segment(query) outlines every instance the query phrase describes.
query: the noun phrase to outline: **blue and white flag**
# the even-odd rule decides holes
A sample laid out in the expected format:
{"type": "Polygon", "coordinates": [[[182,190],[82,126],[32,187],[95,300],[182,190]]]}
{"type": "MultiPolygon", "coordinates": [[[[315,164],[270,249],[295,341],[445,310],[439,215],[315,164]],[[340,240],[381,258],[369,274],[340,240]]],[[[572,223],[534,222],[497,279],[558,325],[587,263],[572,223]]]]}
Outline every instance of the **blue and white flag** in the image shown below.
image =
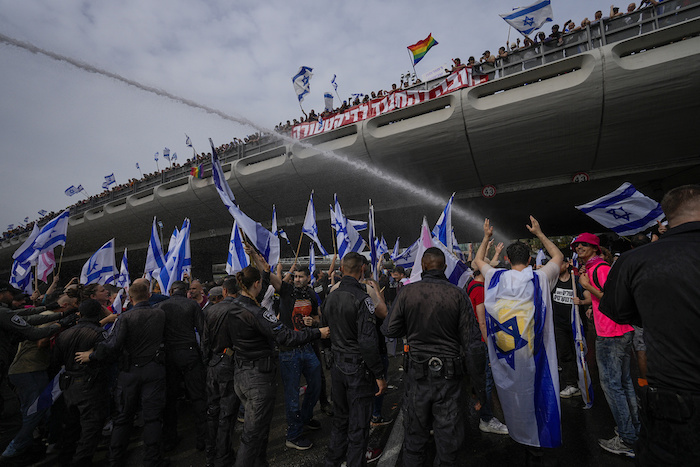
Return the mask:
{"type": "Polygon", "coordinates": [[[336,83],[336,79],[337,75],[336,77],[335,73],[332,79],[331,83],[335,91],[337,92],[338,86],[337,81],[336,83]]]}
{"type": "Polygon", "coordinates": [[[312,76],[312,68],[304,66],[301,66],[297,74],[292,77],[293,85],[299,101],[301,104],[306,94],[310,93],[310,85],[309,81],[312,76]]]}
{"type": "Polygon", "coordinates": [[[333,93],[327,92],[325,93],[324,94],[324,106],[326,111],[331,112],[333,111],[333,102],[334,98],[332,94],[333,93]]]}
{"type": "Polygon", "coordinates": [[[169,252],[167,260],[164,267],[160,271],[157,278],[161,288],[161,293],[168,296],[173,282],[182,280],[186,271],[187,263],[186,259],[189,251],[190,233],[191,228],[189,219],[185,218],[182,226],[177,235],[176,243],[172,252],[169,252]]]}
{"type": "Polygon", "coordinates": [[[38,211],[38,214],[43,217],[44,216],[48,213],[47,211],[42,209],[43,210],[38,211]]]}
{"type": "Polygon", "coordinates": [[[399,256],[400,246],[400,237],[397,237],[392,253],[389,255],[393,262],[399,256]]]}
{"type": "Polygon", "coordinates": [[[134,164],[136,165],[137,170],[141,170],[140,169],[139,163],[134,164]]]}
{"type": "Polygon", "coordinates": [[[237,222],[242,231],[250,240],[256,248],[270,265],[275,265],[279,262],[280,252],[279,238],[260,224],[249,217],[238,207],[230,187],[226,181],[212,140],[210,139],[212,151],[212,177],[219,196],[229,212],[237,222]]]}
{"type": "Polygon", "coordinates": [[[546,254],[545,254],[543,249],[539,249],[539,250],[536,257],[536,266],[541,267],[546,259],[546,254]]]}
{"type": "MultiPolygon", "coordinates": [[[[117,294],[112,304],[112,308],[117,315],[121,314],[123,311],[125,305],[123,301],[125,291],[124,289],[120,289],[117,293],[117,294]]],[[[110,327],[110,331],[111,333],[111,329],[114,326],[110,327]]]]}
{"type": "MultiPolygon", "coordinates": [[[[586,355],[588,351],[583,324],[579,313],[578,306],[574,304],[572,299],[571,323],[573,333],[578,375],[578,383],[585,408],[591,408],[594,400],[594,394],[590,372],[587,363],[586,355]]],[[[572,282],[574,282],[574,277],[572,273],[572,282]]],[[[575,294],[575,285],[573,284],[575,294]]]]}
{"type": "Polygon", "coordinates": [[[186,137],[186,146],[191,147],[193,147],[190,137],[186,134],[185,133],[186,137]]]}
{"type": "Polygon", "coordinates": [[[588,203],[575,207],[609,229],[622,236],[635,234],[655,225],[659,221],[665,217],[660,204],[654,200],[642,194],[629,182],[625,182],[617,189],[611,193],[588,203]]]}
{"type": "Polygon", "coordinates": [[[105,182],[103,183],[103,187],[105,187],[105,183],[108,186],[112,184],[116,184],[115,176],[113,172],[112,174],[105,176],[105,182]]]}
{"type": "Polygon", "coordinates": [[[318,118],[318,130],[322,129],[323,125],[323,119],[321,115],[319,115],[318,118]]]}
{"type": "Polygon", "coordinates": [[[23,243],[15,252],[12,257],[15,260],[19,263],[25,263],[28,265],[35,264],[38,255],[35,255],[35,242],[40,232],[39,223],[35,223],[32,231],[28,238],[23,243]],[[32,263],[32,258],[35,261],[32,263]]]}
{"type": "Polygon", "coordinates": [[[385,239],[382,234],[381,239],[378,239],[377,244],[377,252],[378,258],[385,254],[386,253],[388,253],[388,246],[385,239]]]}
{"type": "Polygon", "coordinates": [[[164,255],[166,264],[171,255],[175,252],[178,237],[179,233],[179,228],[175,227],[171,236],[168,244],[168,248],[164,255]]]}
{"type": "Polygon", "coordinates": [[[48,251],[52,251],[56,246],[65,245],[67,234],[68,221],[70,216],[69,209],[65,211],[50,221],[41,228],[33,244],[33,251],[27,259],[16,258],[22,262],[30,262],[35,265],[39,255],[48,251]]]}
{"type": "Polygon", "coordinates": [[[452,217],[451,213],[452,205],[455,193],[453,193],[446,205],[444,209],[432,231],[432,235],[436,237],[440,242],[448,248],[448,250],[452,251],[453,240],[452,217]]]}
{"type": "Polygon", "coordinates": [[[452,229],[452,252],[462,261],[466,263],[467,258],[465,257],[464,253],[459,246],[459,243],[456,238],[454,231],[454,229],[452,229]]]}
{"type": "Polygon", "coordinates": [[[29,217],[25,217],[24,222],[25,224],[29,222],[30,218],[29,217]]]}
{"type": "Polygon", "coordinates": [[[59,384],[60,377],[65,373],[65,367],[62,366],[60,370],[42,392],[27,409],[27,414],[28,416],[43,412],[49,409],[62,393],[59,384]]]}
{"type": "Polygon", "coordinates": [[[131,282],[128,267],[127,248],[125,248],[124,251],[120,267],[120,271],[116,282],[116,286],[120,288],[126,288],[127,290],[131,282]]]}
{"type": "Polygon", "coordinates": [[[561,416],[559,379],[551,301],[551,283],[544,270],[535,270],[529,266],[521,271],[490,268],[485,273],[485,303],[488,348],[490,364],[510,435],[515,441],[528,446],[554,448],[561,445],[561,416]]]}
{"type": "Polygon", "coordinates": [[[465,286],[471,274],[470,270],[465,263],[459,260],[445,245],[432,235],[426,219],[424,217],[421,229],[421,236],[417,242],[417,249],[415,253],[415,261],[413,265],[409,282],[416,282],[421,280],[422,268],[421,261],[424,253],[428,248],[433,247],[439,248],[445,254],[445,261],[446,265],[445,274],[448,280],[453,284],[461,288],[465,286]]]}
{"type": "Polygon", "coordinates": [[[546,22],[553,21],[553,14],[550,0],[542,0],[528,6],[517,8],[509,13],[499,15],[511,26],[524,35],[528,35],[533,31],[540,28],[546,22]]]}
{"type": "Polygon", "coordinates": [[[372,276],[375,281],[378,280],[378,275],[377,266],[378,260],[377,245],[377,241],[375,232],[374,209],[370,199],[369,202],[369,219],[368,223],[369,227],[368,238],[370,250],[370,264],[371,268],[372,276]]]}
{"type": "Polygon", "coordinates": [[[159,158],[159,152],[156,152],[154,156],[154,160],[157,162],[159,158]]]}
{"type": "Polygon", "coordinates": [[[14,261],[12,266],[10,278],[10,284],[14,287],[30,295],[33,293],[33,289],[32,285],[34,280],[34,276],[30,263],[19,263],[18,261],[14,261]]]}
{"type": "Polygon", "coordinates": [[[14,228],[14,224],[9,224],[7,227],[8,230],[12,230],[14,228]]]}
{"type": "Polygon", "coordinates": [[[227,274],[232,275],[243,269],[249,265],[250,261],[248,256],[245,252],[243,243],[237,223],[234,219],[234,222],[230,238],[226,268],[227,274]]]}
{"type": "Polygon", "coordinates": [[[318,236],[318,229],[317,225],[316,220],[315,208],[313,200],[313,191],[311,191],[310,198],[307,207],[305,218],[302,227],[302,232],[305,234],[318,245],[320,252],[324,255],[329,255],[325,249],[322,245],[318,236]]]}
{"type": "Polygon", "coordinates": [[[169,148],[165,147],[163,151],[163,158],[170,161],[170,152],[169,148]]]}
{"type": "Polygon", "coordinates": [[[310,278],[310,283],[312,286],[315,282],[315,278],[314,274],[316,270],[316,264],[314,244],[313,242],[310,243],[309,262],[309,268],[311,279],[310,278]]]}
{"type": "Polygon", "coordinates": [[[334,226],[335,224],[336,232],[338,256],[342,259],[347,253],[352,252],[361,253],[366,246],[366,242],[362,238],[354,227],[350,224],[343,214],[336,194],[334,194],[335,207],[331,221],[334,226]]]}
{"type": "Polygon", "coordinates": [[[159,235],[156,224],[156,216],[153,220],[151,235],[150,236],[144,273],[149,277],[153,276],[157,277],[158,274],[153,272],[162,269],[165,265],[165,258],[163,254],[159,235]]]}
{"type": "Polygon", "coordinates": [[[272,226],[271,230],[274,235],[285,239],[288,245],[290,243],[289,239],[286,233],[283,229],[279,229],[277,225],[276,207],[274,204],[273,206],[272,226]]]}
{"type": "Polygon", "coordinates": [[[92,256],[84,265],[81,272],[80,282],[85,285],[95,283],[99,284],[114,283],[117,275],[117,271],[115,263],[114,238],[107,242],[96,252],[92,256]]]}
{"type": "Polygon", "coordinates": [[[78,193],[80,191],[78,190],[77,190],[75,186],[72,185],[65,190],[65,194],[68,196],[72,196],[78,193]]]}
{"type": "Polygon", "coordinates": [[[368,229],[368,223],[365,221],[361,221],[357,220],[347,219],[347,221],[348,225],[352,226],[357,232],[360,232],[368,229]]]}
{"type": "Polygon", "coordinates": [[[173,162],[177,161],[177,154],[178,153],[174,152],[171,157],[171,161],[173,162]]]}
{"type": "Polygon", "coordinates": [[[85,191],[82,185],[78,185],[78,187],[76,187],[77,192],[80,192],[85,191]]]}
{"type": "Polygon", "coordinates": [[[419,247],[419,240],[417,240],[400,254],[392,258],[393,261],[396,266],[401,266],[405,268],[412,268],[414,265],[417,256],[417,252],[419,247]]]}

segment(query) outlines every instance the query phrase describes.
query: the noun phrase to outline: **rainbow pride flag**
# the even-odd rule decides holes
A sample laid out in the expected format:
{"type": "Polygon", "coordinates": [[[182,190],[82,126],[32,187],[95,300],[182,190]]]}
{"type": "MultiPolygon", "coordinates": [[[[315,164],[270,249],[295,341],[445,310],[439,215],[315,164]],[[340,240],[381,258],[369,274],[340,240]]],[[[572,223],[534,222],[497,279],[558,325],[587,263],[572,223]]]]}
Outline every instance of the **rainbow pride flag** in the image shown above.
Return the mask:
{"type": "Polygon", "coordinates": [[[439,43],[433,38],[431,33],[427,38],[414,44],[407,47],[413,55],[413,65],[417,64],[433,46],[439,43]]]}
{"type": "Polygon", "coordinates": [[[196,178],[201,179],[203,178],[203,166],[201,163],[200,165],[191,169],[190,174],[191,175],[196,178]]]}

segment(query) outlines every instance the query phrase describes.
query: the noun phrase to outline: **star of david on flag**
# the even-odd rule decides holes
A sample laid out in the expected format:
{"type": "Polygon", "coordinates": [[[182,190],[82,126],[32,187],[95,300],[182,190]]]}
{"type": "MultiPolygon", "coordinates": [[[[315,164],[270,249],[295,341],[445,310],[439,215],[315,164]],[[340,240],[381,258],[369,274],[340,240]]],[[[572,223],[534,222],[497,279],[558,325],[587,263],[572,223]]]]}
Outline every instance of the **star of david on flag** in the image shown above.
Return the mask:
{"type": "Polygon", "coordinates": [[[511,26],[524,35],[528,35],[533,31],[540,28],[544,23],[553,21],[553,14],[550,0],[543,0],[528,6],[517,8],[509,13],[499,15],[511,26]]]}
{"type": "Polygon", "coordinates": [[[588,203],[575,207],[609,229],[622,236],[627,235],[632,235],[645,230],[664,218],[664,214],[660,204],[656,201],[639,192],[631,183],[625,182],[615,191],[588,203]]]}
{"type": "Polygon", "coordinates": [[[301,66],[297,74],[292,77],[293,86],[298,98],[299,102],[301,103],[306,95],[310,92],[310,88],[309,79],[313,76],[311,67],[301,66]]]}

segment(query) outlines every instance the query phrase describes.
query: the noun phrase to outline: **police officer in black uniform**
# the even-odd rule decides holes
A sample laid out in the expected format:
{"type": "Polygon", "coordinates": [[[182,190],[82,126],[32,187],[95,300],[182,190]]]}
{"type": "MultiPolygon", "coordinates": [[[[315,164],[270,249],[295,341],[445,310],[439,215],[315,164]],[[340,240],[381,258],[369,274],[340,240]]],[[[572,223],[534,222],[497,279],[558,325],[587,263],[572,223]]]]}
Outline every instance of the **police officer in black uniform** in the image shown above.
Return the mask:
{"type": "Polygon", "coordinates": [[[65,365],[65,372],[59,379],[67,409],[61,459],[63,465],[82,466],[91,466],[94,453],[101,438],[103,425],[108,415],[109,400],[108,379],[103,363],[91,362],[83,365],[75,361],[75,353],[92,349],[108,335],[99,324],[103,314],[101,305],[97,300],[89,299],[82,302],[79,308],[80,319],[77,325],[58,335],[54,348],[53,360],[57,366],[65,365]]]}
{"type": "Polygon", "coordinates": [[[204,327],[204,316],[197,302],[187,297],[188,285],[182,281],[174,281],[170,288],[170,298],[158,304],[165,314],[166,385],[167,386],[163,433],[165,451],[176,448],[178,442],[177,427],[177,401],[180,385],[183,381],[192,406],[197,436],[196,447],[200,451],[205,449],[206,429],[206,374],[195,330],[202,335],[204,327]]]}
{"type": "Polygon", "coordinates": [[[359,280],[364,276],[365,265],[363,256],[352,251],[343,257],[341,267],[343,276],[337,289],[330,292],[322,308],[322,324],[327,324],[331,330],[331,345],[333,353],[332,388],[334,411],[333,427],[326,462],[326,466],[338,467],[347,455],[347,466],[364,466],[369,433],[370,419],[372,412],[373,396],[382,394],[386,388],[386,377],[377,344],[377,334],[374,303],[359,280]],[[374,386],[375,381],[379,390],[375,393],[374,386]]]}
{"type": "Polygon", "coordinates": [[[20,403],[18,397],[10,387],[8,381],[8,368],[16,353],[18,341],[29,340],[34,341],[48,337],[58,332],[61,328],[60,323],[41,328],[36,328],[28,324],[21,315],[10,309],[14,296],[22,292],[15,288],[6,281],[0,281],[0,452],[4,451],[22,426],[22,419],[20,409],[20,403]]]}
{"type": "Polygon", "coordinates": [[[406,336],[410,350],[405,362],[406,393],[404,400],[404,426],[403,459],[406,466],[424,466],[425,449],[432,420],[436,449],[436,462],[440,465],[457,465],[457,456],[464,439],[464,411],[465,403],[462,399],[461,381],[470,345],[480,345],[480,332],[469,299],[464,290],[451,284],[444,274],[446,268],[444,252],[432,246],[426,250],[422,258],[422,280],[403,286],[382,329],[389,338],[406,336]]]}
{"type": "Polygon", "coordinates": [[[233,339],[230,326],[233,319],[230,312],[234,307],[233,302],[238,290],[236,278],[229,278],[223,282],[222,286],[224,298],[221,302],[207,306],[206,323],[202,339],[202,351],[207,366],[206,384],[208,405],[207,410],[207,422],[208,430],[206,448],[206,461],[208,467],[232,466],[235,455],[232,445],[232,435],[240,405],[240,400],[235,391],[234,386],[233,339]]]}
{"type": "Polygon", "coordinates": [[[149,301],[149,282],[145,279],[136,279],[129,289],[129,297],[134,306],[119,316],[109,337],[95,347],[93,352],[76,352],[76,360],[83,363],[93,360],[104,361],[112,356],[118,356],[120,361],[116,393],[116,402],[118,413],[114,422],[108,458],[110,466],[123,466],[135,415],[140,401],[144,420],[142,436],[144,444],[143,466],[157,466],[166,464],[160,450],[163,416],[165,404],[166,378],[164,351],[163,347],[165,323],[165,312],[157,307],[151,308],[149,301]]]}
{"type": "Polygon", "coordinates": [[[292,330],[277,320],[275,313],[260,306],[256,298],[261,294],[263,282],[259,269],[250,266],[237,273],[237,278],[240,294],[233,302],[235,308],[230,311],[234,319],[229,320],[228,330],[233,336],[235,367],[235,390],[245,407],[245,422],[239,450],[236,460],[236,467],[267,466],[266,454],[270,425],[273,415],[277,381],[278,358],[275,351],[275,344],[293,347],[302,345],[320,337],[324,338],[328,336],[328,328],[308,328],[298,331],[292,330]]]}

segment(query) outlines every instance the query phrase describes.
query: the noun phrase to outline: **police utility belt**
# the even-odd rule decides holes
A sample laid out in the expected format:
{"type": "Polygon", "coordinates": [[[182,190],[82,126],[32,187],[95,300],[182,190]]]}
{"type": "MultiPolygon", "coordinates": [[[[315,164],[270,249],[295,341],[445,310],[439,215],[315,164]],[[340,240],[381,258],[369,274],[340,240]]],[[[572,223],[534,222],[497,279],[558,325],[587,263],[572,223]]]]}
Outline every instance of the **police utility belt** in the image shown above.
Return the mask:
{"type": "Polygon", "coordinates": [[[413,353],[409,352],[406,361],[406,365],[412,372],[417,379],[428,376],[435,378],[439,377],[447,379],[452,379],[460,376],[464,374],[463,367],[463,363],[461,357],[453,357],[431,356],[413,353]]]}
{"type": "Polygon", "coordinates": [[[273,355],[263,357],[253,360],[237,357],[235,359],[235,364],[237,369],[249,369],[256,368],[259,372],[264,373],[268,373],[273,371],[276,369],[276,365],[277,357],[273,355]]]}
{"type": "Polygon", "coordinates": [[[656,419],[670,421],[680,423],[684,423],[695,417],[700,409],[700,394],[655,387],[649,386],[640,388],[640,395],[642,410],[646,415],[656,419]]]}

